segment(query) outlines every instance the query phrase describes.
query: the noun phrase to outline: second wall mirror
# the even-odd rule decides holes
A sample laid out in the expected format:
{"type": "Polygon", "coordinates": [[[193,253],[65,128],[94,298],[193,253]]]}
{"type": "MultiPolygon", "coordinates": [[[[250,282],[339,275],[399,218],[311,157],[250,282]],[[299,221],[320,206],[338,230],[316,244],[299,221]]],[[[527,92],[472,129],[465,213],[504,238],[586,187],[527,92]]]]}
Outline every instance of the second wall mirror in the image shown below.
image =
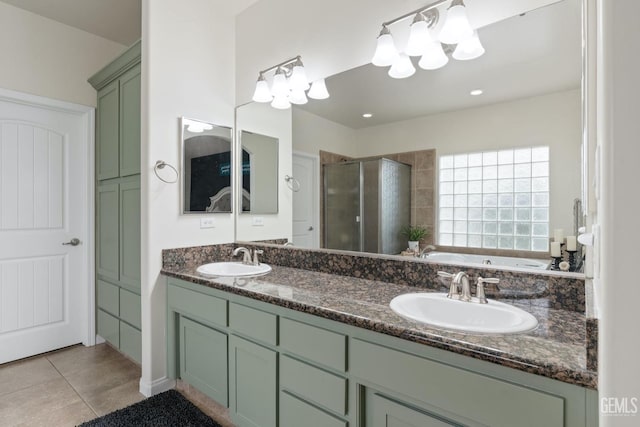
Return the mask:
{"type": "Polygon", "coordinates": [[[261,214],[269,214],[278,213],[278,173],[279,139],[272,137],[243,130],[239,133],[242,150],[242,177],[241,181],[242,191],[242,213],[261,214]]]}

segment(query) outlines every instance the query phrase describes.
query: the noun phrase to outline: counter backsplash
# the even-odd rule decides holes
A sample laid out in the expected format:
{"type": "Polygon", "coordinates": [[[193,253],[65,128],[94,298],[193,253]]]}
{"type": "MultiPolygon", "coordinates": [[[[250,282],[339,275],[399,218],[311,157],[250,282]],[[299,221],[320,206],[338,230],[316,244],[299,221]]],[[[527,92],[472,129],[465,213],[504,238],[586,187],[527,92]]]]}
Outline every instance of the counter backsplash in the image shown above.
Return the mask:
{"type": "Polygon", "coordinates": [[[440,280],[435,273],[440,270],[451,272],[466,271],[474,283],[477,276],[500,278],[499,291],[487,289],[487,296],[499,299],[526,299],[549,308],[585,312],[585,280],[581,278],[567,277],[551,274],[508,271],[490,267],[480,268],[431,263],[420,259],[397,259],[392,257],[305,249],[261,243],[246,243],[238,244],[234,243],[163,250],[163,268],[178,269],[190,266],[195,267],[209,262],[233,260],[232,251],[240,245],[264,250],[259,260],[269,264],[385,282],[445,291],[448,285],[440,280]]]}

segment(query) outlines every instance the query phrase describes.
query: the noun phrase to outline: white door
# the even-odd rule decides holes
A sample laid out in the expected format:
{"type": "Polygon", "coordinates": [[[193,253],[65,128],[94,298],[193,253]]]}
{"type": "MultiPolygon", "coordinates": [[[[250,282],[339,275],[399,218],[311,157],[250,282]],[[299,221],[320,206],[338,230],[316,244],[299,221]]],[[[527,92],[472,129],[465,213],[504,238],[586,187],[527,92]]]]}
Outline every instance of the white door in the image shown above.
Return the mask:
{"type": "Polygon", "coordinates": [[[319,248],[319,236],[318,232],[319,224],[319,202],[318,165],[319,161],[317,157],[310,156],[299,153],[293,153],[293,176],[299,183],[299,190],[293,193],[293,245],[306,248],[319,248]]]}
{"type": "Polygon", "coordinates": [[[0,363],[10,361],[85,341],[87,345],[89,314],[88,300],[93,293],[89,279],[90,260],[87,239],[90,212],[87,197],[91,181],[88,177],[88,140],[87,117],[93,117],[88,113],[73,113],[60,108],[48,107],[15,100],[0,93],[0,363]],[[79,240],[79,245],[63,245],[75,238],[79,240]]]}

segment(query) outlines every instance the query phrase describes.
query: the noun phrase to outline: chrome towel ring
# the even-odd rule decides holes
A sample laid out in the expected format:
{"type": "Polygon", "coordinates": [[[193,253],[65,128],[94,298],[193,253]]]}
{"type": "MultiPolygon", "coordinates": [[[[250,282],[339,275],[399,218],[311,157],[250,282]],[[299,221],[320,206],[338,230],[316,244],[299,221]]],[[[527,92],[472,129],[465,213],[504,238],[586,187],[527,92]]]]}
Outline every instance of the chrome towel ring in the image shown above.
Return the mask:
{"type": "Polygon", "coordinates": [[[154,172],[158,178],[162,181],[166,183],[172,184],[177,182],[179,177],[179,174],[176,168],[162,160],[159,160],[155,163],[154,168],[154,172]],[[160,170],[165,168],[165,166],[171,169],[172,169],[175,174],[175,179],[171,180],[169,180],[162,178],[158,172],[159,168],[160,170]]]}
{"type": "Polygon", "coordinates": [[[292,176],[286,175],[285,176],[285,180],[287,184],[287,185],[293,192],[297,192],[300,190],[301,186],[300,182],[292,176]]]}

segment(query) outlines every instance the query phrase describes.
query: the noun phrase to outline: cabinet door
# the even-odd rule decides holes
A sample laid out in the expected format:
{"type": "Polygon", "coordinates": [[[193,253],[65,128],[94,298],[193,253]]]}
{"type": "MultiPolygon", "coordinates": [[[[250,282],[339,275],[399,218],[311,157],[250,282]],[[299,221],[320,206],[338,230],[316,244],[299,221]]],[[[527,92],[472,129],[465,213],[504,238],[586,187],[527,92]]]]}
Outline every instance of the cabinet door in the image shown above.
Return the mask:
{"type": "Polygon", "coordinates": [[[119,173],[121,177],[132,175],[140,173],[140,132],[141,114],[140,67],[139,65],[124,73],[120,79],[120,147],[119,158],[120,162],[119,173]]]}
{"type": "Polygon", "coordinates": [[[228,360],[227,335],[195,322],[181,316],[179,320],[179,342],[180,378],[192,385],[219,403],[227,406],[228,400],[228,360]]]}
{"type": "Polygon", "coordinates": [[[96,141],[96,155],[97,179],[100,180],[115,178],[119,176],[119,122],[120,118],[119,109],[119,81],[114,81],[99,91],[97,100],[96,141]]]}
{"type": "Polygon", "coordinates": [[[97,230],[97,268],[98,276],[115,282],[119,282],[119,185],[116,183],[99,185],[97,191],[97,220],[96,224],[97,230]]]}
{"type": "Polygon", "coordinates": [[[455,426],[460,424],[451,423],[434,415],[419,411],[388,399],[375,393],[369,395],[365,406],[367,417],[366,427],[448,427],[455,426]]]}
{"type": "Polygon", "coordinates": [[[276,427],[276,408],[277,384],[276,380],[277,366],[277,357],[276,352],[232,335],[230,339],[230,354],[229,367],[231,384],[230,391],[230,410],[235,423],[242,427],[276,427]]]}
{"type": "Polygon", "coordinates": [[[99,309],[97,315],[97,333],[103,338],[117,348],[121,347],[120,346],[120,335],[119,320],[115,317],[99,309]]]}
{"type": "Polygon", "coordinates": [[[140,261],[140,254],[141,250],[140,245],[141,226],[140,211],[140,188],[139,177],[134,177],[134,180],[121,183],[119,195],[120,207],[120,260],[119,267],[120,282],[137,290],[140,290],[140,276],[141,272],[140,261]]]}

